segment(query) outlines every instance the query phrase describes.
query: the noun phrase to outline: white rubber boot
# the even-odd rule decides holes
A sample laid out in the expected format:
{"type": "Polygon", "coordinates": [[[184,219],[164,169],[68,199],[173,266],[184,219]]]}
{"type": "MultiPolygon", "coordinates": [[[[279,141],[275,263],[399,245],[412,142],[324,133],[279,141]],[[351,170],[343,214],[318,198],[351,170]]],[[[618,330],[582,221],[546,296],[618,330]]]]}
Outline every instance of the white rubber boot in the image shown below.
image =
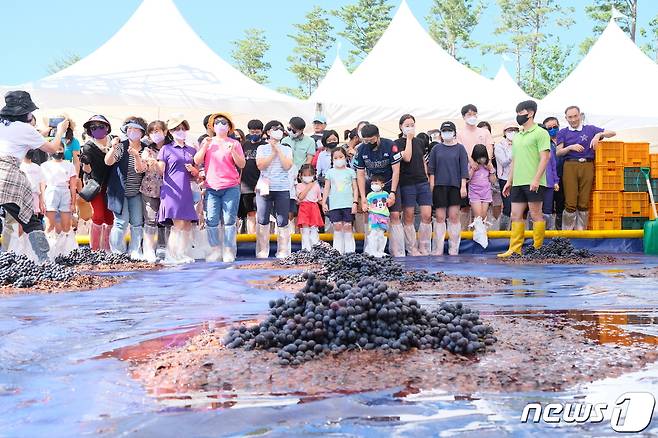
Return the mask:
{"type": "Polygon", "coordinates": [[[224,232],[223,236],[219,236],[223,239],[223,263],[233,263],[235,260],[237,252],[237,229],[236,225],[225,225],[224,228],[224,232]]]}
{"type": "Polygon", "coordinates": [[[290,224],[284,227],[280,227],[278,231],[279,231],[277,238],[277,248],[276,259],[283,259],[289,256],[291,252],[291,226],[290,224]]]}
{"type": "Polygon", "coordinates": [[[334,231],[333,236],[333,248],[341,254],[341,255],[345,253],[345,246],[344,233],[341,231],[334,231]]]}
{"type": "Polygon", "coordinates": [[[434,235],[432,239],[432,249],[431,256],[442,256],[444,252],[445,243],[446,225],[445,221],[440,223],[434,220],[434,235]]]}
{"type": "Polygon", "coordinates": [[[460,246],[461,236],[461,223],[454,224],[449,222],[448,227],[449,241],[449,250],[448,252],[450,256],[458,255],[460,246]]]}
{"type": "Polygon", "coordinates": [[[375,229],[369,232],[367,236],[367,240],[364,247],[364,253],[372,256],[377,257],[378,251],[377,249],[379,244],[377,236],[380,231],[381,230],[375,229]]]}
{"type": "Polygon", "coordinates": [[[419,256],[420,254],[418,250],[417,237],[415,228],[413,224],[411,225],[404,225],[403,227],[404,231],[405,243],[406,250],[409,256],[419,256]]]}
{"type": "Polygon", "coordinates": [[[196,261],[188,254],[192,248],[193,242],[193,235],[192,230],[181,231],[181,239],[179,243],[179,252],[181,257],[182,263],[193,263],[196,261]]]}
{"type": "Polygon", "coordinates": [[[312,248],[310,236],[310,231],[311,231],[309,227],[303,227],[302,229],[301,227],[301,232],[302,250],[310,251],[312,248]]]}
{"type": "Polygon", "coordinates": [[[143,231],[143,257],[146,262],[150,263],[154,263],[157,261],[156,252],[158,231],[157,227],[145,225],[143,231]]]}
{"type": "Polygon", "coordinates": [[[419,226],[418,235],[418,249],[419,255],[424,256],[428,256],[431,251],[432,225],[421,222],[419,226]]]}
{"type": "Polygon", "coordinates": [[[403,225],[401,223],[390,225],[389,230],[390,241],[389,246],[389,252],[392,257],[405,257],[405,249],[404,245],[405,239],[405,235],[403,225]]]}
{"type": "Polygon", "coordinates": [[[342,232],[343,238],[343,243],[344,253],[346,254],[351,253],[355,253],[355,241],[353,232],[349,231],[351,232],[342,232]]]}
{"type": "Polygon", "coordinates": [[[130,227],[130,241],[128,249],[130,256],[133,260],[143,260],[141,248],[142,244],[143,231],[143,227],[130,227]]]}
{"type": "Polygon", "coordinates": [[[270,225],[269,223],[265,225],[258,224],[256,231],[256,258],[261,259],[265,259],[269,257],[270,247],[270,225]]]}
{"type": "Polygon", "coordinates": [[[376,236],[375,235],[376,247],[376,257],[382,257],[386,256],[385,249],[387,242],[387,238],[383,230],[377,230],[378,232],[376,236]]]}
{"type": "Polygon", "coordinates": [[[314,226],[309,228],[309,237],[311,245],[311,248],[316,245],[320,244],[319,232],[318,227],[314,226]]]}

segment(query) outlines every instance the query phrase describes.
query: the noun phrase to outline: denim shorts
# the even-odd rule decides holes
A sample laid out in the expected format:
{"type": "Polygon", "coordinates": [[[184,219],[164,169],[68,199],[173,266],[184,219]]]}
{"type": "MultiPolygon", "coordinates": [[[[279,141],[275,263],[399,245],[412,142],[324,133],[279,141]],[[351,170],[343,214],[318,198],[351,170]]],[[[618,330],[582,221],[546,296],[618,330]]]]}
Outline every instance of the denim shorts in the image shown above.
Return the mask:
{"type": "Polygon", "coordinates": [[[69,188],[53,187],[47,187],[45,191],[45,201],[46,211],[53,212],[58,212],[71,213],[71,193],[69,188]]]}
{"type": "Polygon", "coordinates": [[[428,182],[423,182],[414,184],[401,186],[400,191],[401,200],[403,208],[415,207],[416,205],[421,206],[432,206],[432,193],[428,182]]]}

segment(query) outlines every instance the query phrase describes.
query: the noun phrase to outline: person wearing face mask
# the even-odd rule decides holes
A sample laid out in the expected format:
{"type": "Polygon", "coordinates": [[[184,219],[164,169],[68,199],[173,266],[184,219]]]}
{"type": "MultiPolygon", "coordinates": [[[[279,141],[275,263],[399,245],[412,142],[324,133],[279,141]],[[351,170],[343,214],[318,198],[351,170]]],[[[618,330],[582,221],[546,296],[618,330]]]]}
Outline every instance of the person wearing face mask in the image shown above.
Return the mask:
{"type": "Polygon", "coordinates": [[[440,126],[442,142],[434,146],[429,157],[428,167],[430,184],[433,188],[433,207],[435,211],[434,236],[432,244],[432,255],[443,255],[446,231],[449,236],[449,255],[458,255],[461,240],[460,207],[463,198],[467,196],[467,187],[466,183],[469,175],[469,158],[463,145],[457,142],[456,135],[456,127],[454,123],[447,121],[440,126]],[[446,227],[446,217],[449,221],[446,227]]]}
{"type": "Polygon", "coordinates": [[[239,169],[244,169],[246,162],[244,152],[240,143],[236,140],[229,137],[235,127],[229,115],[225,113],[217,113],[210,116],[209,123],[213,122],[214,137],[205,139],[195,156],[195,163],[199,165],[204,164],[206,179],[206,227],[208,240],[213,252],[205,259],[210,262],[221,260],[226,263],[232,263],[235,259],[237,251],[237,217],[240,198],[240,178],[239,169]],[[221,236],[219,229],[220,221],[223,225],[223,232],[221,236]]]}
{"type": "Polygon", "coordinates": [[[333,246],[340,254],[351,253],[355,252],[355,243],[352,226],[358,205],[358,190],[355,171],[347,166],[347,151],[342,147],[336,147],[332,153],[332,168],[327,170],[323,198],[323,210],[333,225],[333,246]]]}
{"type": "Polygon", "coordinates": [[[518,103],[516,108],[517,116],[516,121],[523,129],[513,138],[512,149],[512,160],[510,174],[502,194],[511,198],[512,208],[512,229],[508,251],[497,255],[505,259],[516,253],[520,254],[524,240],[525,224],[523,216],[527,208],[533,221],[533,245],[537,250],[543,245],[545,230],[545,224],[542,212],[542,205],[543,195],[547,185],[546,176],[546,169],[550,156],[550,138],[547,132],[534,122],[534,118],[537,112],[537,102],[530,100],[518,103]]]}
{"type": "Polygon", "coordinates": [[[405,257],[404,240],[404,230],[400,219],[402,207],[401,200],[397,192],[399,185],[401,154],[396,144],[391,140],[380,137],[378,126],[370,124],[365,126],[361,129],[364,143],[360,145],[354,160],[354,166],[357,171],[357,179],[363,211],[368,212],[367,194],[371,191],[370,181],[374,175],[381,175],[385,180],[384,190],[387,194],[387,206],[390,211],[390,234],[389,253],[394,257],[405,257]]]}
{"type": "Polygon", "coordinates": [[[548,131],[551,138],[552,157],[555,150],[555,157],[557,180],[556,178],[557,185],[554,189],[553,200],[555,215],[555,229],[562,230],[562,216],[563,216],[565,200],[564,195],[564,188],[561,187],[563,174],[564,161],[564,157],[557,156],[557,135],[559,131],[559,121],[556,117],[550,116],[543,121],[544,126],[548,131]]]}
{"type": "Polygon", "coordinates": [[[311,136],[316,142],[321,140],[323,138],[327,125],[326,117],[322,115],[316,115],[313,121],[313,129],[314,133],[311,136]]]}
{"type": "Polygon", "coordinates": [[[110,136],[111,126],[108,120],[103,115],[93,115],[83,126],[88,137],[87,141],[82,147],[80,159],[83,176],[83,188],[81,193],[89,193],[86,196],[92,207],[92,223],[90,231],[90,246],[92,250],[102,249],[106,251],[110,250],[109,236],[114,222],[114,215],[108,207],[107,194],[107,187],[110,174],[110,167],[105,162],[105,155],[111,149],[110,144],[112,137],[110,136]]]}
{"type": "Polygon", "coordinates": [[[319,244],[319,228],[323,226],[324,222],[320,211],[319,204],[321,200],[321,188],[317,182],[316,171],[311,164],[303,164],[299,172],[298,182],[296,186],[296,193],[299,204],[298,224],[300,228],[302,237],[302,249],[310,251],[314,245],[319,244]]]}
{"type": "Polygon", "coordinates": [[[368,237],[364,251],[365,253],[379,258],[385,256],[384,250],[386,245],[387,239],[385,233],[389,228],[390,212],[388,206],[388,199],[389,193],[384,190],[385,184],[385,177],[380,174],[376,174],[371,177],[370,191],[366,197],[368,216],[368,237]]]}
{"type": "Polygon", "coordinates": [[[256,161],[256,155],[258,147],[266,143],[263,139],[263,124],[261,120],[254,119],[249,121],[247,126],[249,134],[246,137],[243,147],[246,163],[241,173],[241,191],[240,204],[238,212],[238,216],[241,220],[246,222],[246,233],[251,234],[256,234],[256,219],[255,188],[260,176],[260,171],[257,166],[256,161]]]}
{"type": "MultiPolygon", "coordinates": [[[[497,174],[498,182],[501,192],[507,182],[511,168],[512,158],[512,144],[514,137],[519,131],[518,125],[514,122],[509,122],[504,126],[503,139],[495,145],[494,150],[497,166],[496,170],[497,174]]],[[[511,204],[510,197],[502,197],[503,208],[499,223],[501,231],[510,230],[511,204]]]]}
{"type": "Polygon", "coordinates": [[[416,136],[415,125],[415,118],[409,114],[405,114],[400,118],[399,125],[401,132],[400,136],[394,143],[401,152],[400,173],[400,194],[403,211],[404,236],[406,251],[410,256],[429,255],[431,250],[432,220],[432,197],[427,174],[427,168],[425,156],[425,143],[416,136]],[[415,218],[415,210],[417,205],[419,207],[421,219],[418,232],[418,240],[416,239],[415,218]]]}
{"type": "Polygon", "coordinates": [[[565,117],[569,126],[559,131],[556,138],[557,148],[557,156],[564,157],[563,182],[564,187],[565,205],[562,221],[562,230],[583,230],[587,228],[589,217],[589,204],[595,169],[594,162],[596,149],[600,140],[607,138],[614,137],[617,133],[591,125],[584,125],[581,111],[578,106],[568,106],[565,111],[565,117]]]}
{"type": "Polygon", "coordinates": [[[164,145],[158,153],[158,168],[163,177],[163,182],[161,188],[161,200],[158,215],[159,223],[166,226],[172,226],[167,245],[165,263],[170,264],[181,264],[194,262],[193,258],[189,255],[192,249],[192,223],[199,220],[194,204],[194,197],[192,187],[193,181],[199,177],[199,170],[194,164],[194,158],[197,150],[187,144],[186,140],[190,127],[189,122],[181,115],[176,115],[167,119],[167,129],[173,137],[173,141],[164,145]]]}
{"type": "Polygon", "coordinates": [[[141,249],[143,226],[143,220],[142,199],[140,189],[144,171],[141,155],[143,148],[141,140],[146,134],[147,125],[144,119],[137,117],[128,117],[122,127],[122,131],[128,139],[120,142],[118,138],[113,139],[112,146],[105,155],[105,164],[111,166],[107,192],[108,202],[108,207],[114,214],[114,223],[110,236],[110,248],[113,253],[126,253],[125,234],[128,223],[130,223],[130,243],[128,249],[131,258],[137,260],[141,259],[141,249]]]}
{"type": "MultiPolygon", "coordinates": [[[[157,160],[159,152],[165,144],[174,141],[167,129],[164,121],[156,120],[148,124],[146,133],[151,141],[150,145],[144,149],[141,155],[141,160],[142,168],[136,170],[145,172],[140,187],[140,192],[142,196],[142,205],[144,222],[143,241],[143,256],[145,260],[152,263],[157,260],[156,253],[158,242],[158,220],[157,216],[160,205],[160,194],[162,183],[162,176],[159,171],[157,160]]],[[[163,240],[159,243],[165,244],[166,236],[166,231],[162,233],[163,240]]]]}
{"type": "MultiPolygon", "coordinates": [[[[555,193],[559,192],[560,188],[560,179],[558,175],[557,168],[556,145],[551,138],[551,145],[550,156],[546,171],[547,184],[542,203],[542,210],[547,230],[555,230],[554,199],[555,193]]],[[[541,126],[548,131],[550,136],[550,130],[542,124],[541,126]]]]}
{"type": "Polygon", "coordinates": [[[15,219],[22,227],[39,262],[47,262],[50,248],[43,229],[43,224],[34,212],[31,186],[26,176],[20,169],[20,164],[28,150],[40,149],[49,153],[54,153],[61,149],[62,145],[61,140],[69,125],[67,119],[57,125],[55,138],[51,141],[46,141],[30,123],[34,118],[33,111],[38,109],[27,92],[20,90],[5,93],[5,105],[0,111],[0,204],[6,215],[15,219]]]}
{"type": "MultiPolygon", "coordinates": [[[[461,144],[465,147],[471,165],[476,167],[476,163],[471,158],[474,146],[477,144],[485,144],[489,155],[489,159],[492,160],[494,156],[493,151],[494,145],[494,141],[490,131],[485,127],[478,127],[478,110],[476,106],[472,104],[468,104],[461,108],[461,114],[464,121],[464,127],[457,132],[457,142],[461,144]]],[[[468,198],[464,198],[461,203],[462,208],[461,215],[462,227],[464,230],[470,222],[470,214],[471,210],[468,198]]]]}
{"type": "MultiPolygon", "coordinates": [[[[289,191],[291,198],[290,207],[289,220],[294,222],[294,219],[297,213],[297,205],[295,193],[295,187],[298,171],[303,164],[311,164],[316,153],[317,146],[315,141],[312,137],[304,135],[304,130],[306,127],[306,122],[300,117],[291,117],[286,131],[288,136],[282,139],[281,144],[291,148],[293,155],[293,167],[290,168],[289,175],[290,184],[289,191]]],[[[293,231],[296,226],[293,224],[293,231]]]]}
{"type": "Polygon", "coordinates": [[[321,187],[324,187],[325,177],[326,173],[331,167],[332,153],[339,145],[339,136],[337,132],[333,130],[325,131],[320,141],[323,147],[319,153],[317,159],[316,168],[318,181],[321,187]]]}
{"type": "Polygon", "coordinates": [[[267,136],[267,143],[258,147],[256,158],[257,165],[261,173],[256,188],[257,219],[258,223],[257,231],[256,258],[269,258],[270,216],[274,213],[278,227],[277,242],[277,258],[284,258],[290,255],[290,229],[289,222],[290,200],[290,180],[289,173],[293,165],[293,150],[288,146],[281,143],[283,136],[283,125],[274,119],[265,125],[264,131],[267,136]]]}
{"type": "Polygon", "coordinates": [[[48,220],[48,226],[46,231],[49,235],[49,241],[51,248],[50,257],[54,258],[60,255],[68,253],[78,247],[75,238],[75,234],[71,229],[72,212],[76,203],[77,173],[72,162],[64,160],[64,150],[62,148],[52,155],[52,159],[41,165],[44,176],[46,187],[44,195],[45,201],[46,216],[48,220]],[[58,215],[60,223],[56,224],[58,215]]]}

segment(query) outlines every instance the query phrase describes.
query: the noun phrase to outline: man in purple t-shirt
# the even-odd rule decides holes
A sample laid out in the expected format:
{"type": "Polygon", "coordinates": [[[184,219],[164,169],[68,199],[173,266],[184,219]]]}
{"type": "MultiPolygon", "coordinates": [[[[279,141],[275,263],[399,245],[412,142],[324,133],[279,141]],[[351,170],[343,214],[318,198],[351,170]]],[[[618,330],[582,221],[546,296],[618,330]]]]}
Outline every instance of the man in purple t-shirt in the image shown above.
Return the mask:
{"type": "Polygon", "coordinates": [[[578,106],[569,106],[564,113],[569,126],[559,131],[556,138],[557,146],[557,156],[565,157],[562,181],[565,199],[565,208],[562,219],[562,230],[585,230],[588,224],[590,195],[594,177],[594,161],[596,149],[600,140],[616,136],[615,132],[602,129],[595,126],[582,124],[582,114],[578,106]]]}

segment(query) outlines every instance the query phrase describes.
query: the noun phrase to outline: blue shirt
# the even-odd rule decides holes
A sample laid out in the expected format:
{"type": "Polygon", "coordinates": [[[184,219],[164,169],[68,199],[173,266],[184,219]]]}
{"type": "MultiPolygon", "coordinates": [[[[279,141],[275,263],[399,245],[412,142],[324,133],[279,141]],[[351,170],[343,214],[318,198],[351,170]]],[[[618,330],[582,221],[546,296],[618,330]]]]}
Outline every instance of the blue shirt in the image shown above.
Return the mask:
{"type": "Polygon", "coordinates": [[[385,186],[390,188],[393,174],[392,166],[401,161],[401,153],[395,143],[389,139],[381,138],[379,146],[374,150],[369,144],[361,143],[354,158],[354,167],[357,169],[365,169],[369,180],[372,175],[383,175],[386,182],[385,186]]]}
{"type": "Polygon", "coordinates": [[[66,160],[72,162],[73,160],[73,153],[76,151],[80,151],[81,147],[79,141],[75,138],[72,139],[70,143],[66,144],[65,145],[66,140],[62,137],[62,143],[64,146],[64,160],[66,160]]]}

